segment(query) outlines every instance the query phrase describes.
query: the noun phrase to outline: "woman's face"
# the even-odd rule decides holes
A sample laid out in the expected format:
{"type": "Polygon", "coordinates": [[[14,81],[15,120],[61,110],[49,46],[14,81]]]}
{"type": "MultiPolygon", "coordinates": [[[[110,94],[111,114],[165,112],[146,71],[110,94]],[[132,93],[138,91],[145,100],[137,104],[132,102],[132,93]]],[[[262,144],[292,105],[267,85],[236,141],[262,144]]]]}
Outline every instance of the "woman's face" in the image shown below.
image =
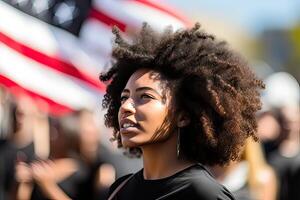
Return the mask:
{"type": "MultiPolygon", "coordinates": [[[[159,73],[146,69],[142,69],[137,71],[131,76],[121,94],[121,104],[118,115],[120,131],[123,147],[139,147],[153,142],[157,142],[159,138],[155,139],[159,130],[161,131],[168,113],[168,107],[170,103],[170,95],[167,89],[163,89],[164,84],[159,75],[159,73]]],[[[166,130],[165,135],[168,129],[164,129],[166,130]]]]}

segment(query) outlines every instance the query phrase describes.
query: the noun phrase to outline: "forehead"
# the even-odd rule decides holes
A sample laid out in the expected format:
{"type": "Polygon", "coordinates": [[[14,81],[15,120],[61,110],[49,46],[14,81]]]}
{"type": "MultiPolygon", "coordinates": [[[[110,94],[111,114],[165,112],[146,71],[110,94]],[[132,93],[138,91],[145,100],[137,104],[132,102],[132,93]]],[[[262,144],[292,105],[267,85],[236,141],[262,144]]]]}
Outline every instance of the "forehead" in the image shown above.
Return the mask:
{"type": "Polygon", "coordinates": [[[159,73],[152,70],[146,69],[141,69],[132,74],[127,83],[125,87],[127,89],[132,89],[142,87],[149,87],[158,90],[162,90],[163,81],[159,73]]]}

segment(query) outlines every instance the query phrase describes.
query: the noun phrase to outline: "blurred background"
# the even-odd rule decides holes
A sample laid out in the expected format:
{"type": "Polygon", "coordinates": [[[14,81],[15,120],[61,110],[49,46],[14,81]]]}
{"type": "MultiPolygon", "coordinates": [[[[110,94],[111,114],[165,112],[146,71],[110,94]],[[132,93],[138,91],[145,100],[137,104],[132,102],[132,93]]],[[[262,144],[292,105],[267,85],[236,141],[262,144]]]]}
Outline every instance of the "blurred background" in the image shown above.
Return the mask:
{"type": "Polygon", "coordinates": [[[142,167],[141,159],[124,157],[124,150],[119,149],[110,140],[112,131],[104,127],[103,120],[104,112],[101,107],[101,101],[105,92],[105,85],[98,80],[99,74],[110,66],[110,55],[113,39],[110,28],[114,25],[118,26],[124,37],[130,39],[139,29],[145,21],[158,31],[169,25],[173,26],[174,30],[193,26],[194,22],[199,22],[205,30],[228,42],[231,47],[247,58],[252,68],[265,83],[267,88],[262,92],[263,108],[257,115],[259,144],[248,140],[243,152],[241,161],[230,163],[227,167],[208,166],[219,182],[223,184],[236,195],[237,199],[289,199],[300,199],[300,92],[300,0],[270,0],[260,1],[212,0],[208,1],[152,0],[0,0],[0,199],[45,199],[50,198],[54,190],[48,188],[55,185],[55,194],[58,199],[69,197],[76,199],[105,199],[110,185],[117,178],[125,174],[135,172],[142,167]]]}

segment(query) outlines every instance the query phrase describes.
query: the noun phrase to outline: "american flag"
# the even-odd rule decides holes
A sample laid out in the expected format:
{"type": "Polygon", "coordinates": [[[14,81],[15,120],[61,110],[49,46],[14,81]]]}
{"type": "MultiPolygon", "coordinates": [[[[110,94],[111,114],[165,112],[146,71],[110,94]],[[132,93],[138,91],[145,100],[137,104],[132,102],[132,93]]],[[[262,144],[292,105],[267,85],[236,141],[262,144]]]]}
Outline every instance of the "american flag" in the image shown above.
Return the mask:
{"type": "Polygon", "coordinates": [[[61,115],[82,108],[94,108],[99,105],[105,91],[105,87],[98,79],[100,73],[109,61],[112,41],[111,27],[116,24],[126,37],[129,32],[138,30],[143,22],[147,22],[154,28],[160,30],[168,25],[172,25],[174,29],[190,26],[190,21],[176,10],[158,1],[150,0],[26,0],[0,0],[0,84],[17,96],[24,94],[31,96],[37,102],[43,102],[41,109],[47,109],[52,115],[61,115]]]}

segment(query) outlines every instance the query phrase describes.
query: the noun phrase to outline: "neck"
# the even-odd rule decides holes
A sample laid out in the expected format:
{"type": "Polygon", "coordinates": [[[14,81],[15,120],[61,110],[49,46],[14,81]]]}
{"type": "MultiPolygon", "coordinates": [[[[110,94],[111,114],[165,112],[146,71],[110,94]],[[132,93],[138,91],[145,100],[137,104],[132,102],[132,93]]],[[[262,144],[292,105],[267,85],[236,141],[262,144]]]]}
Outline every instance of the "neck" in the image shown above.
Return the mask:
{"type": "Polygon", "coordinates": [[[181,158],[177,158],[176,145],[177,147],[177,135],[172,133],[172,137],[163,142],[159,143],[154,143],[145,145],[141,147],[143,154],[143,164],[144,168],[143,173],[145,179],[159,179],[163,178],[168,177],[196,163],[195,162],[191,162],[185,159],[181,158]]]}

